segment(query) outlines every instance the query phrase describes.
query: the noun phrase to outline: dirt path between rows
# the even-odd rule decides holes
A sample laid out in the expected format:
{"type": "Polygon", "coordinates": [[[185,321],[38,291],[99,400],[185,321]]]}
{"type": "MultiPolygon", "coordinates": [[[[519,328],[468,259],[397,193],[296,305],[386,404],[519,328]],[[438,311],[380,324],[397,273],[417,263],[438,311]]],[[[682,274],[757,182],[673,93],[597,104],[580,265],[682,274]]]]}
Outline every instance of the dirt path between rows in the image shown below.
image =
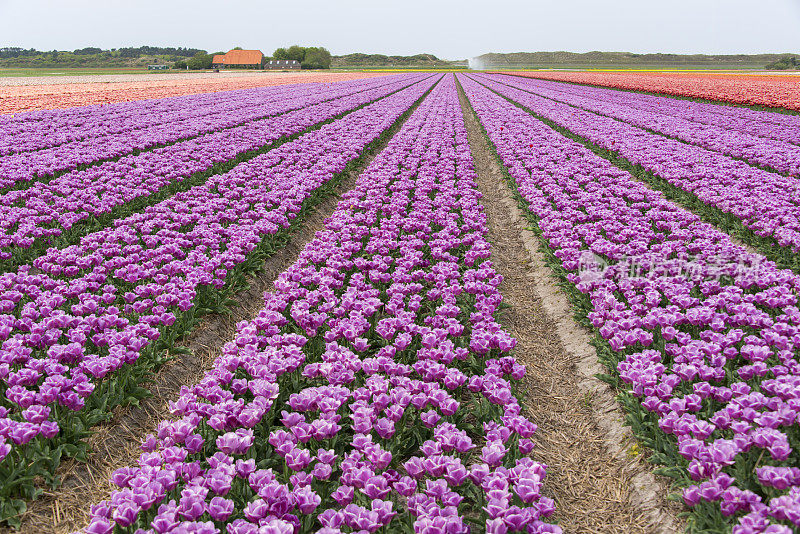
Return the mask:
{"type": "Polygon", "coordinates": [[[251,320],[263,307],[265,291],[272,291],[275,279],[294,262],[302,249],[324,225],[324,220],[332,214],[342,194],[352,188],[358,176],[384,147],[388,139],[372,150],[368,157],[345,177],[334,191],[311,211],[299,228],[292,233],[288,244],[266,260],[262,271],[248,278],[249,288],[231,297],[240,305],[231,308],[231,315],[211,315],[205,318],[179,346],[190,348],[191,353],[177,356],[157,373],[154,384],[150,389],[154,395],[142,401],[138,407],[117,408],[111,421],[96,428],[96,432],[89,440],[92,452],[87,463],[67,462],[59,469],[63,482],[56,491],[45,491],[39,499],[28,503],[28,512],[23,518],[21,533],[58,534],[73,532],[87,524],[91,505],[107,498],[116,487],[108,479],[117,468],[136,464],[141,452],[139,447],[147,434],[153,432],[160,421],[169,417],[168,402],[178,399],[180,387],[199,382],[221,352],[223,345],[233,339],[237,322],[251,320]]]}
{"type": "Polygon", "coordinates": [[[622,425],[623,414],[609,387],[593,376],[601,371],[594,349],[589,345],[590,335],[574,321],[567,299],[560,291],[538,248],[538,241],[527,225],[505,181],[500,167],[464,94],[459,91],[480,189],[488,219],[493,264],[504,279],[499,289],[509,307],[500,313],[499,321],[517,340],[515,355],[528,369],[523,383],[525,395],[523,402],[529,417],[540,427],[534,436],[534,459],[548,465],[543,493],[555,499],[556,509],[553,518],[568,533],[674,533],[682,530],[675,516],[677,505],[664,499],[668,488],[651,473],[651,466],[630,452],[633,444],[629,429],[622,425]]]}

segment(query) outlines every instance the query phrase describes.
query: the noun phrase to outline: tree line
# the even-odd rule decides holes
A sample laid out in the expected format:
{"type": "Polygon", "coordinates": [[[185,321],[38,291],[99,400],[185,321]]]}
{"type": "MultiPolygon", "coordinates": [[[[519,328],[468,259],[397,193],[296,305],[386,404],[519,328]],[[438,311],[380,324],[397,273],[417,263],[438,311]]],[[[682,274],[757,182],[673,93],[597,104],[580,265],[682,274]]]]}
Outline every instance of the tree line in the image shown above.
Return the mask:
{"type": "Polygon", "coordinates": [[[766,70],[792,70],[800,68],[800,61],[798,58],[791,56],[785,56],[765,66],[766,70]]]}
{"type": "Polygon", "coordinates": [[[70,55],[84,56],[106,54],[110,57],[133,58],[138,58],[144,56],[155,56],[159,55],[170,56],[191,57],[204,50],[192,48],[178,47],[164,47],[143,46],[137,47],[113,48],[109,50],[104,50],[97,47],[89,47],[73,50],[75,51],[40,51],[33,48],[28,49],[24,49],[20,47],[6,47],[0,48],[0,59],[23,58],[28,58],[37,56],[70,55]]]}
{"type": "MultiPolygon", "coordinates": [[[[149,62],[172,64],[173,68],[179,69],[202,70],[212,68],[213,55],[226,53],[222,51],[211,53],[201,49],[181,47],[136,46],[106,50],[96,47],[87,47],[69,51],[41,51],[33,48],[27,49],[19,47],[0,47],[0,67],[108,67],[143,66],[149,62]]],[[[302,69],[329,69],[331,65],[331,54],[326,48],[314,46],[308,47],[294,45],[287,48],[277,48],[271,57],[264,57],[264,61],[292,59],[299,61],[302,69]]]]}
{"type": "Polygon", "coordinates": [[[329,69],[331,66],[331,55],[329,51],[323,47],[305,47],[294,45],[287,48],[278,48],[274,51],[271,59],[278,60],[294,60],[299,61],[302,69],[329,69]]]}
{"type": "MultiPolygon", "coordinates": [[[[302,69],[329,69],[331,66],[331,55],[329,51],[323,47],[305,47],[297,45],[293,45],[287,48],[278,48],[273,52],[272,56],[264,56],[262,63],[262,67],[267,61],[274,60],[295,60],[299,62],[302,69]]],[[[213,56],[219,54],[226,54],[224,52],[207,53],[203,51],[197,53],[192,57],[186,60],[178,60],[173,64],[173,68],[179,69],[202,70],[211,68],[213,63],[213,56]]],[[[241,47],[235,47],[234,50],[241,49],[241,47]]]]}

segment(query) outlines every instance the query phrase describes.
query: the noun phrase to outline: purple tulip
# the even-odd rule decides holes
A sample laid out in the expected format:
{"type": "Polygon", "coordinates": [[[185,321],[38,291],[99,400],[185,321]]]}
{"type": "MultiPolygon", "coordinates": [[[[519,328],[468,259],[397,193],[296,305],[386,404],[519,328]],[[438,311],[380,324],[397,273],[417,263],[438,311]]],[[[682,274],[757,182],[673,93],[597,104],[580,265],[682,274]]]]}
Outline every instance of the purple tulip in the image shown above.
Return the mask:
{"type": "Polygon", "coordinates": [[[209,514],[214,521],[226,521],[229,516],[233,513],[235,504],[232,500],[217,496],[211,499],[211,500],[208,506],[208,510],[209,514]]]}
{"type": "Polygon", "coordinates": [[[345,506],[351,502],[354,496],[354,488],[351,486],[341,485],[335,490],[331,496],[334,500],[342,506],[345,506]]]}
{"type": "Polygon", "coordinates": [[[298,508],[302,514],[308,515],[317,508],[321,502],[321,497],[314,492],[309,486],[304,486],[295,490],[294,493],[298,508]]]}

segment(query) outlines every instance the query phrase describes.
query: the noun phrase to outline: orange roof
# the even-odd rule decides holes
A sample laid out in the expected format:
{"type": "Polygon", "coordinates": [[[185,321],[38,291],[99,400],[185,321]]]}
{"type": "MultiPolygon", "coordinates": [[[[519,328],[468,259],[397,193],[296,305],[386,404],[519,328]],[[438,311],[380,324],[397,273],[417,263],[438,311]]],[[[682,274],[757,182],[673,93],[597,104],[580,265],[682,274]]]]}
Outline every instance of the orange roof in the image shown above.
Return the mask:
{"type": "Polygon", "coordinates": [[[214,55],[213,57],[212,64],[220,64],[224,63],[225,56],[224,54],[220,54],[218,55],[214,55]]]}
{"type": "Polygon", "coordinates": [[[213,59],[213,63],[218,63],[228,65],[260,65],[263,57],[262,51],[257,50],[232,50],[223,55],[216,55],[213,59]]]}

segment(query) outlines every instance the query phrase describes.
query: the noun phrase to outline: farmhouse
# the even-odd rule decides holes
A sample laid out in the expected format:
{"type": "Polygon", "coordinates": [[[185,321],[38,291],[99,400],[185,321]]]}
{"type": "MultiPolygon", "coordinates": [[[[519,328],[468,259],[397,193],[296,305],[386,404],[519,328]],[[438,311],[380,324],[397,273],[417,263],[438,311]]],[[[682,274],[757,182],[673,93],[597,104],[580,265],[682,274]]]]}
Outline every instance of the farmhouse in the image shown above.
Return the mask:
{"type": "Polygon", "coordinates": [[[274,70],[295,69],[300,69],[301,65],[299,61],[295,60],[270,60],[264,63],[264,69],[274,70]]]}
{"type": "Polygon", "coordinates": [[[213,57],[212,64],[213,68],[227,68],[231,67],[240,68],[253,68],[260,69],[263,57],[262,51],[256,50],[232,50],[224,54],[218,54],[213,57]]]}

